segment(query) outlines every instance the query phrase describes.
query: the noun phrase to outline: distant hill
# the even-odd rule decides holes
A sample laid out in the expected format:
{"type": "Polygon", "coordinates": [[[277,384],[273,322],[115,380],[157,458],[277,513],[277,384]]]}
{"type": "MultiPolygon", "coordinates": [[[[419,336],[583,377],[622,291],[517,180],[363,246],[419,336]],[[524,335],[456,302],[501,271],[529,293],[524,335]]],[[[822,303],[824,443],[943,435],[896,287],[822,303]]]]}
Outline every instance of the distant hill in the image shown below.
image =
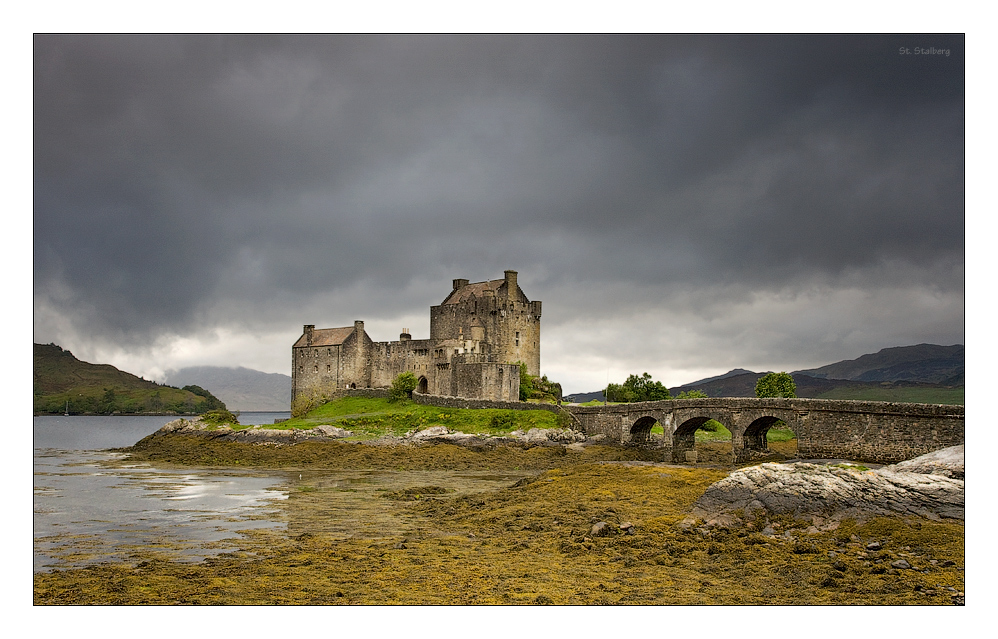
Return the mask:
{"type": "MultiPolygon", "coordinates": [[[[831,399],[858,399],[863,400],[954,404],[964,404],[964,345],[944,346],[922,344],[917,346],[887,348],[875,353],[813,369],[792,372],[799,397],[831,399]]],[[[725,374],[670,388],[670,393],[674,397],[683,391],[702,390],[710,397],[754,397],[756,381],[765,374],[741,369],[735,369],[725,374]]],[[[584,402],[596,398],[603,400],[602,390],[590,393],[579,393],[566,397],[567,401],[584,402]]]]}
{"type": "Polygon", "coordinates": [[[580,393],[564,396],[562,401],[572,403],[585,403],[593,400],[604,401],[605,398],[603,390],[586,393],[580,393]]]}
{"type": "Polygon", "coordinates": [[[53,344],[34,344],[33,389],[33,406],[35,414],[63,414],[67,409],[72,414],[100,414],[123,413],[130,414],[161,413],[192,414],[225,407],[224,403],[202,388],[196,386],[180,389],[145,380],[106,364],[91,364],[77,359],[71,352],[53,344]]]}
{"type": "Polygon", "coordinates": [[[227,367],[199,366],[167,372],[166,382],[176,386],[194,384],[210,390],[215,395],[224,401],[230,410],[249,411],[290,411],[291,376],[274,373],[266,373],[242,367],[235,368],[227,367]]]}
{"type": "MultiPolygon", "coordinates": [[[[963,385],[955,386],[903,380],[876,382],[813,378],[795,371],[792,375],[796,384],[798,397],[825,399],[845,399],[948,404],[964,404],[963,385]]],[[[754,397],[756,383],[765,373],[750,372],[719,379],[711,382],[699,382],[669,389],[673,397],[681,392],[697,389],[702,390],[710,397],[754,397]]]]}
{"type": "Polygon", "coordinates": [[[913,346],[886,348],[874,354],[867,354],[853,360],[846,360],[814,369],[795,371],[793,375],[799,374],[821,379],[833,379],[874,382],[888,382],[904,381],[943,384],[951,386],[964,385],[965,349],[963,345],[944,346],[922,344],[913,346]]]}
{"type": "Polygon", "coordinates": [[[721,375],[692,382],[681,387],[676,387],[682,390],[691,390],[705,384],[722,380],[729,378],[747,374],[753,375],[757,375],[757,374],[745,369],[738,368],[721,375]]]}

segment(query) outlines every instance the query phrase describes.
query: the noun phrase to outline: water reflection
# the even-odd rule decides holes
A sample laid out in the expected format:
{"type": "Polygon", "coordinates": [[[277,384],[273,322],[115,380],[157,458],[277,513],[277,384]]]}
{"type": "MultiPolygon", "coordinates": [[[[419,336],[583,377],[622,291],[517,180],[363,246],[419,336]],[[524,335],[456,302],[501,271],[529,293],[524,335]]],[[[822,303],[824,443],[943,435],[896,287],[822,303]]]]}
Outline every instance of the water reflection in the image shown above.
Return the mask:
{"type": "MultiPolygon", "coordinates": [[[[240,531],[272,529],[292,535],[321,532],[335,538],[370,538],[395,536],[420,529],[428,523],[384,494],[412,487],[440,486],[451,496],[488,491],[511,484],[532,473],[483,471],[309,471],[161,468],[146,464],[122,465],[123,453],[89,447],[123,447],[134,443],[170,421],[170,417],[35,417],[34,482],[34,571],[129,559],[138,551],[154,549],[174,559],[196,561],[217,553],[237,550],[242,542],[240,531]]],[[[271,420],[272,415],[261,415],[259,421],[271,420]]]]}
{"type": "Polygon", "coordinates": [[[286,474],[198,470],[167,470],[142,466],[107,469],[100,462],[122,457],[117,453],[98,451],[71,451],[55,449],[38,449],[35,455],[34,488],[34,570],[124,558],[135,548],[166,542],[179,557],[194,560],[233,548],[230,544],[218,544],[223,540],[235,537],[238,530],[284,526],[273,507],[275,500],[287,499],[286,474]],[[91,551],[81,556],[78,550],[82,541],[91,551]]]}

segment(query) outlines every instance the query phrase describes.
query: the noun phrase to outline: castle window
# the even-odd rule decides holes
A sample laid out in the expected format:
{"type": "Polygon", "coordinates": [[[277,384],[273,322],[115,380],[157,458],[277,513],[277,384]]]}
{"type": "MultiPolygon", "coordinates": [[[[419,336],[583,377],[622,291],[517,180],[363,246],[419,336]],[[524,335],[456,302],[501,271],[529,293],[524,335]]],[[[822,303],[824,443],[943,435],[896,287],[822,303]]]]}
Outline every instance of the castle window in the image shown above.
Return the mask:
{"type": "Polygon", "coordinates": [[[331,372],[331,365],[327,364],[326,369],[327,372],[331,372]]]}
{"type": "Polygon", "coordinates": [[[318,351],[317,348],[314,352],[314,357],[318,357],[318,351]]]}
{"type": "Polygon", "coordinates": [[[520,345],[520,333],[518,332],[516,332],[515,337],[515,345],[518,346],[520,345]]]}
{"type": "Polygon", "coordinates": [[[331,356],[332,355],[331,348],[327,349],[327,355],[331,356]]]}
{"type": "Polygon", "coordinates": [[[299,366],[299,373],[303,373],[303,366],[299,366]]]}
{"type": "Polygon", "coordinates": [[[318,365],[314,366],[314,372],[318,373],[318,366],[316,366],[318,365]]]}

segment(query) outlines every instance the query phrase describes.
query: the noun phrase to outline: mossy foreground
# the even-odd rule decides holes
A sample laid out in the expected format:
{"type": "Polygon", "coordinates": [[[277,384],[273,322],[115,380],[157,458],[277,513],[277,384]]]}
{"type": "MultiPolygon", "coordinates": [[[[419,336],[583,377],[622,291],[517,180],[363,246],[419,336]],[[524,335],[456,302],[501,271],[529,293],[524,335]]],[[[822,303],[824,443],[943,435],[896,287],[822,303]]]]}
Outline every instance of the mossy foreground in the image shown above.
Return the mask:
{"type": "MultiPolygon", "coordinates": [[[[129,563],[111,563],[34,575],[35,604],[828,604],[951,604],[954,590],[963,593],[963,524],[881,518],[861,525],[847,520],[838,530],[811,536],[803,531],[811,522],[773,521],[781,537],[769,537],[751,529],[705,533],[679,526],[698,496],[728,471],[626,461],[596,463],[600,457],[625,457],[636,452],[595,446],[581,453],[545,448],[474,452],[447,445],[402,449],[340,444],[339,463],[376,468],[548,468],[533,477],[497,491],[453,497],[431,486],[419,485],[378,500],[407,522],[405,531],[380,537],[343,539],[325,531],[334,493],[321,485],[294,491],[281,506],[288,522],[286,531],[255,531],[239,541],[240,550],[195,563],[175,562],[153,551],[136,553],[129,563]],[[611,524],[609,537],[591,537],[592,526],[601,520],[611,524]],[[890,563],[903,558],[915,569],[894,570],[890,563]],[[884,547],[877,552],[866,551],[866,544],[876,539],[884,547]],[[626,521],[634,525],[632,535],[619,530],[626,521]]],[[[252,461],[252,456],[236,444],[227,453],[208,447],[201,459],[252,461]]],[[[316,468],[319,459],[299,444],[301,468],[316,468]]],[[[277,465],[291,465],[277,455],[277,465]]]]}

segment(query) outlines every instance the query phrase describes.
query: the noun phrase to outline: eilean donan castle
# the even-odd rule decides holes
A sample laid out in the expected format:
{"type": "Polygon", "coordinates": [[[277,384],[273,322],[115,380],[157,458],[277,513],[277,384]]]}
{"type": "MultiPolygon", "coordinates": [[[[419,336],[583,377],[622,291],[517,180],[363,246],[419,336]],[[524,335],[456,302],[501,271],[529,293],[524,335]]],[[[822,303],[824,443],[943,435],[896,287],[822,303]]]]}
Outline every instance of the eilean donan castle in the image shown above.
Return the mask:
{"type": "Polygon", "coordinates": [[[419,381],[417,392],[477,399],[517,401],[519,392],[519,369],[513,362],[525,362],[528,374],[540,375],[540,330],[541,302],[529,300],[517,285],[517,271],[506,270],[504,279],[472,283],[465,279],[453,279],[453,289],[439,306],[430,306],[430,339],[413,340],[407,329],[403,329],[399,341],[373,342],[366,333],[363,321],[355,321],[352,327],[316,329],[314,325],[304,325],[303,334],[292,347],[292,398],[312,390],[328,393],[342,388],[387,388],[398,374],[410,370],[419,381]]]}

